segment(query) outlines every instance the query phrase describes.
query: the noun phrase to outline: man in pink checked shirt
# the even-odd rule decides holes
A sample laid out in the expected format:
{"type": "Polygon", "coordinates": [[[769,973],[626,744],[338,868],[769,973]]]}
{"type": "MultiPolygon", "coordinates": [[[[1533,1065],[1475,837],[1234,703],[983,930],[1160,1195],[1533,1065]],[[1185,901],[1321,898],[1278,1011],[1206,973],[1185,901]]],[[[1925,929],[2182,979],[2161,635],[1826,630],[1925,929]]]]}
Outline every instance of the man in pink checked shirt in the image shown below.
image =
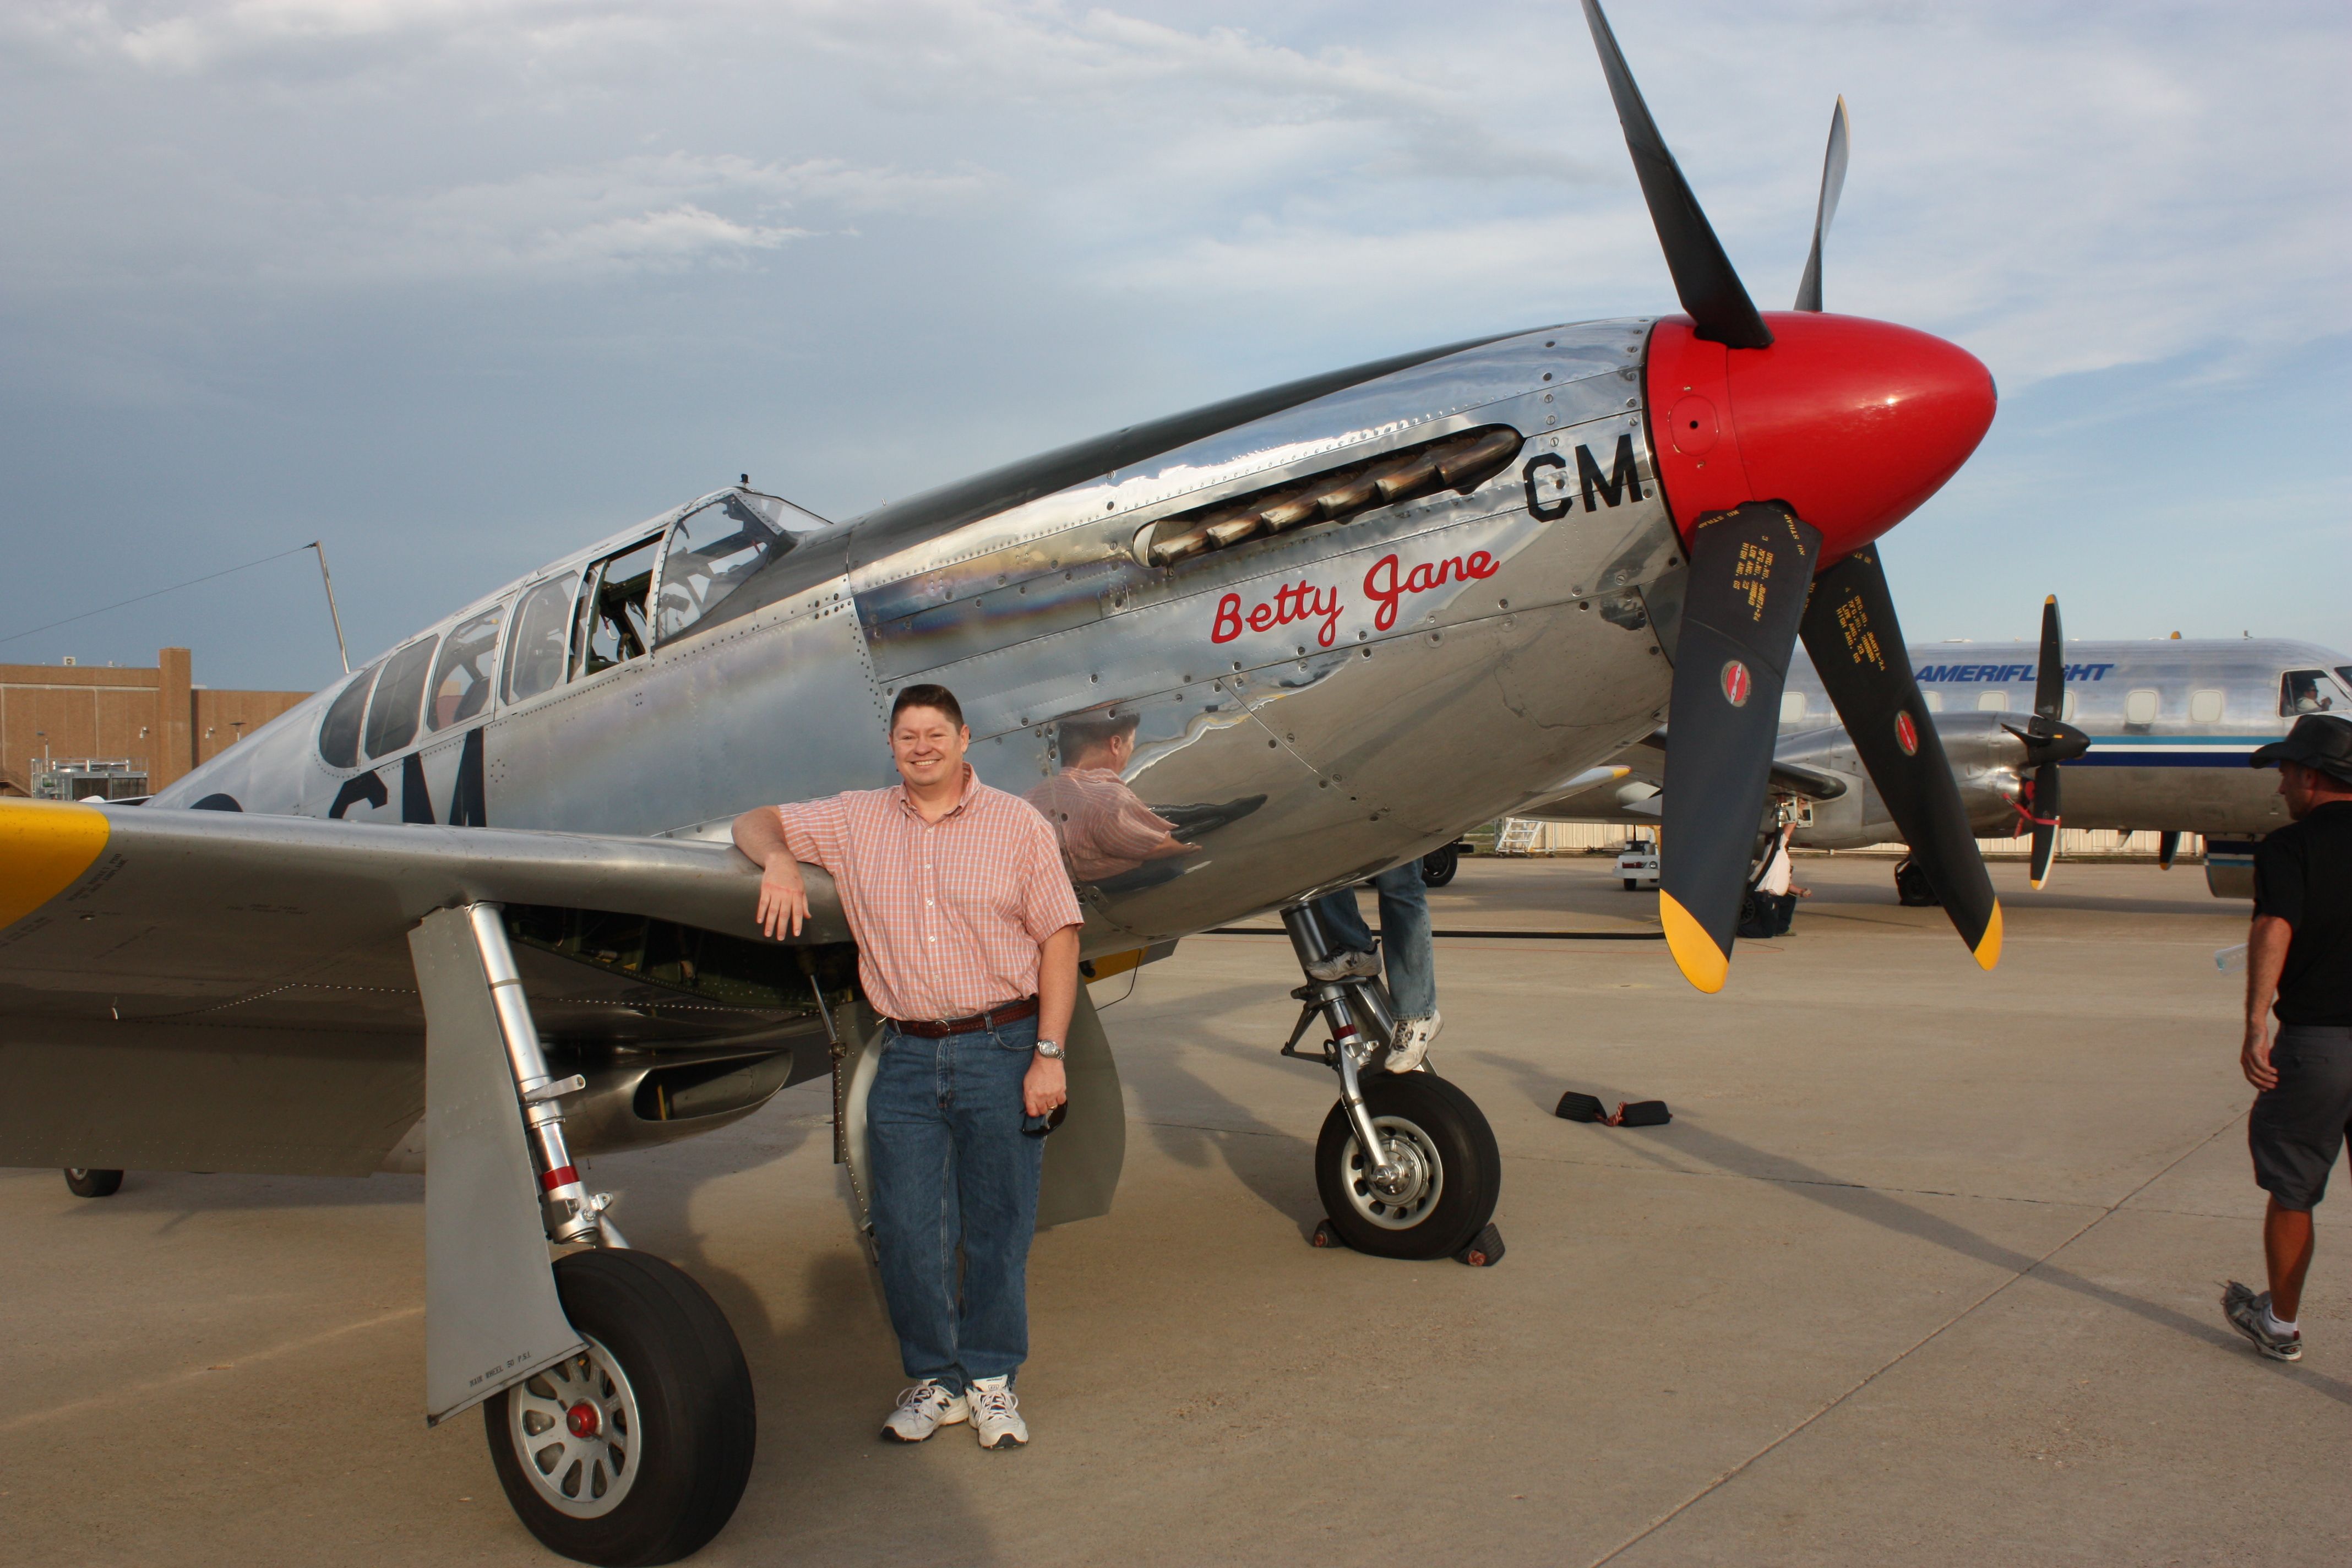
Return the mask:
{"type": "Polygon", "coordinates": [[[883,1426],[884,1436],[911,1444],[969,1419],[984,1448],[1017,1447],[1029,1440],[1012,1383],[1026,1354],[1025,1262],[1035,1223],[1045,1129],[1066,1096],[1062,1048],[1075,1005],[1081,915],[1052,827],[1023,799],[980,784],[965,759],[971,735],[954,694],[937,685],[913,685],[896,697],[888,738],[901,784],[747,812],[733,824],[736,847],[764,868],[756,917],[770,937],[797,935],[809,911],[799,863],[819,864],[835,877],[856,943],[866,998],[887,1021],[866,1108],[874,1230],[886,1298],[910,1380],[883,1426]]]}

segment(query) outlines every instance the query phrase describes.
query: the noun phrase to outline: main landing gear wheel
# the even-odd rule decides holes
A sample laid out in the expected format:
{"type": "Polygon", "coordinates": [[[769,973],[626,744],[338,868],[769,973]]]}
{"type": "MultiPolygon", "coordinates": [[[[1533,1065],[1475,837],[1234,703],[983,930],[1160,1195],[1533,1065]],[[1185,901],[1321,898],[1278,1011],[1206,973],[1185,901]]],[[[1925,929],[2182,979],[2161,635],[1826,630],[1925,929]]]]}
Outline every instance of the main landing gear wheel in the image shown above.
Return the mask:
{"type": "Polygon", "coordinates": [[[1448,845],[1423,857],[1421,865],[1424,886],[1431,888],[1443,888],[1454,880],[1457,873],[1460,853],[1458,846],[1448,845]]]}
{"type": "Polygon", "coordinates": [[[566,1557],[607,1568],[667,1563],[692,1553],[711,1540],[731,1517],[747,1482],[756,1441],[754,1402],[748,1368],[730,1326],[712,1299],[687,1274],[659,1258],[630,1250],[597,1249],[565,1256],[553,1264],[561,1306],[588,1349],[493,1397],[484,1406],[486,1433],[499,1481],[515,1513],[544,1546],[566,1557]]]}
{"type": "Polygon", "coordinates": [[[120,1191],[125,1173],[120,1169],[65,1168],[63,1173],[69,1190],[76,1195],[86,1198],[110,1197],[120,1191]]]}
{"type": "Polygon", "coordinates": [[[1385,1185],[1378,1182],[1358,1142],[1344,1106],[1335,1104],[1318,1137],[1315,1163],[1318,1191],[1331,1226],[1351,1248],[1377,1257],[1430,1260],[1456,1253],[1486,1225],[1499,1198],[1500,1156],[1490,1125],[1470,1097],[1449,1082],[1423,1070],[1404,1075],[1368,1074],[1361,1087],[1368,1111],[1399,1173],[1385,1185]]]}

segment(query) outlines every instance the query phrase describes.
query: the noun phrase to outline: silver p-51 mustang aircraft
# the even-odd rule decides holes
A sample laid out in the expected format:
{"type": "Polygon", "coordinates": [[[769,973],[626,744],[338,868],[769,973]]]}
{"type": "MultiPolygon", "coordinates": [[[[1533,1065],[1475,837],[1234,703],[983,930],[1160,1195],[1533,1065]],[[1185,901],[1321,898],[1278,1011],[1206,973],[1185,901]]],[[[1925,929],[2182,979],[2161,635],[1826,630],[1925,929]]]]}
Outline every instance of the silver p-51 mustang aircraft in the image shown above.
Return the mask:
{"type": "MultiPolygon", "coordinates": [[[[1972,830],[1984,838],[2030,833],[2032,886],[2046,884],[2059,825],[2158,832],[2160,862],[2169,867],[2183,832],[2203,837],[2208,889],[2218,897],[2251,897],[2253,842],[2287,820],[2273,774],[2248,766],[2252,750],[2283,735],[2304,712],[2352,711],[2352,660],[2313,644],[2277,638],[2063,641],[2054,599],[2045,605],[2042,642],[2030,658],[1988,644],[1913,644],[1906,655],[1938,727],[1972,830]]],[[[1802,847],[1845,848],[1884,842],[1899,835],[1810,664],[1799,662],[1782,693],[1772,784],[1802,847]]],[[[1516,815],[1545,820],[1654,824],[1660,819],[1663,735],[1580,774],[1516,815]]],[[[1906,902],[1933,903],[1934,890],[1908,861],[1895,871],[1906,902]]]]}
{"type": "MultiPolygon", "coordinates": [[[[1332,372],[1083,442],[835,524],[742,484],[623,531],[467,605],[140,806],[0,804],[0,1162],[62,1166],[89,1194],[132,1168],[351,1173],[425,1171],[428,1420],[482,1405],[492,1458],[512,1506],[553,1550],[595,1563],[668,1562],[709,1540],[734,1510],[752,1458],[752,1387],[725,1318],[683,1272],[626,1247],[576,1159],[721,1126],[793,1081],[834,1076],[837,1151],[858,1183],[871,1018],[830,883],[809,874],[817,919],[793,944],[761,941],[751,921],[758,872],[722,841],[730,817],[752,804],[887,783],[883,715],[902,684],[936,680],[961,695],[982,778],[1035,800],[1065,835],[1094,974],[1135,964],[1186,933],[1277,908],[1303,963],[1327,952],[1307,900],[1427,851],[1674,719],[1661,907],[1673,959],[1701,989],[1720,989],[1777,735],[1783,675],[1801,633],[1862,759],[1980,964],[1999,955],[2000,916],[1902,640],[1873,542],[1931,495],[1974,450],[1995,412],[1990,374],[1963,350],[1907,328],[1822,312],[1821,247],[1845,172],[1841,105],[1795,311],[1758,311],[1658,134],[1596,3],[1586,16],[1685,313],[1509,332],[1332,372]],[[1139,798],[1168,827],[1148,848],[1092,829],[1139,798]]],[[[1339,1089],[1315,1157],[1332,1226],[1366,1252],[1432,1258],[1462,1249],[1489,1221],[1500,1183],[1495,1139],[1475,1103],[1434,1072],[1382,1072],[1391,1016],[1376,981],[1307,984],[1289,1052],[1335,1071],[1339,1089]]],[[[1124,1137],[1115,1068],[1083,995],[1071,1045],[1072,1112],[1046,1158],[1046,1223],[1107,1208],[1124,1137]]]]}

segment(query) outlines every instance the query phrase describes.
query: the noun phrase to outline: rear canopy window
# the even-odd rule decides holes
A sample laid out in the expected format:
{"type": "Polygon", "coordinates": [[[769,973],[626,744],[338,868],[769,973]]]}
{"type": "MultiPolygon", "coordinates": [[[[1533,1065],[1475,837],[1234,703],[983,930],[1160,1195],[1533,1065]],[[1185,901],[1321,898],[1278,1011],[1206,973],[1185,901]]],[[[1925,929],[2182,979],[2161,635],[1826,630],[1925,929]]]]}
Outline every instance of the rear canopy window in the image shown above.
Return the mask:
{"type": "Polygon", "coordinates": [[[426,717],[428,727],[436,731],[473,719],[487,709],[491,692],[498,633],[504,605],[460,623],[446,638],[436,664],[426,717]]]}
{"type": "Polygon", "coordinates": [[[380,661],[351,678],[331,705],[322,722],[319,737],[320,753],[328,765],[340,769],[357,767],[362,717],[371,686],[383,665],[380,661]]]}
{"type": "Polygon", "coordinates": [[[508,700],[518,701],[541,694],[562,683],[576,600],[577,574],[567,574],[536,584],[523,596],[517,613],[508,657],[508,700]]]}
{"type": "Polygon", "coordinates": [[[425,681],[436,641],[427,636],[396,651],[385,660],[368,714],[365,729],[366,752],[372,760],[405,746],[415,736],[423,703],[425,681]]]}

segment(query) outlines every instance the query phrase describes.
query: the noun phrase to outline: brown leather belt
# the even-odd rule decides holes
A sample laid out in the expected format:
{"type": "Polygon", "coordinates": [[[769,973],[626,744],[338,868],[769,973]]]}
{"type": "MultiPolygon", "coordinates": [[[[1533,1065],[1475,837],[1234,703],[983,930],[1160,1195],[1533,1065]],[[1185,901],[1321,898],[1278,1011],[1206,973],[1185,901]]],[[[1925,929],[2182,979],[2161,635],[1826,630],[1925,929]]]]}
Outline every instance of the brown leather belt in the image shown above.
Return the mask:
{"type": "Polygon", "coordinates": [[[981,1032],[1034,1016],[1039,1012],[1039,1002],[1034,995],[1003,1005],[992,1010],[961,1018],[940,1021],[887,1020],[891,1026],[901,1033],[920,1037],[938,1038],[959,1034],[981,1032]]]}

